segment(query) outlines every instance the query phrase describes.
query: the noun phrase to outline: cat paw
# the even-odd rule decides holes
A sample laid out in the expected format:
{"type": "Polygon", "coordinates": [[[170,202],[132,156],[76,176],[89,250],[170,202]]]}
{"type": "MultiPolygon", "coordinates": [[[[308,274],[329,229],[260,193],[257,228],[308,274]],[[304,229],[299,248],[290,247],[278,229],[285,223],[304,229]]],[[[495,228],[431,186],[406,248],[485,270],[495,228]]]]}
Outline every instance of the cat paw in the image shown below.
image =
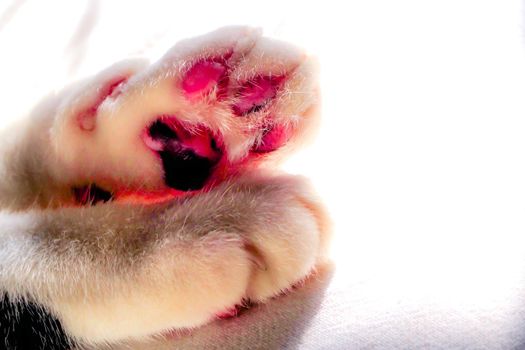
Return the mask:
{"type": "MultiPolygon", "coordinates": [[[[234,316],[238,305],[263,302],[287,292],[306,279],[325,258],[329,238],[328,221],[323,207],[304,178],[293,176],[265,176],[259,173],[227,181],[211,190],[190,197],[144,207],[111,204],[89,208],[88,212],[81,208],[70,208],[75,215],[83,216],[83,237],[94,240],[92,250],[74,255],[78,265],[71,268],[82,270],[86,260],[106,261],[108,252],[112,255],[111,266],[96,265],[86,280],[75,280],[69,283],[68,296],[54,302],[49,308],[56,311],[67,332],[76,338],[98,343],[155,335],[166,335],[175,330],[190,329],[217,319],[234,316]],[[140,248],[123,241],[122,234],[131,242],[140,243],[140,248]],[[90,236],[89,232],[99,232],[102,227],[104,234],[90,236]],[[91,213],[96,220],[86,220],[86,213],[91,213]],[[123,215],[128,218],[125,222],[121,219],[123,215]]],[[[74,228],[82,221],[67,216],[67,232],[79,232],[74,228]]]]}
{"type": "Polygon", "coordinates": [[[141,61],[126,61],[111,67],[75,90],[61,103],[51,135],[57,162],[55,177],[75,189],[78,202],[90,200],[90,194],[102,192],[102,198],[125,194],[129,191],[185,193],[200,190],[218,183],[241,168],[254,166],[262,161],[278,159],[306,136],[315,124],[319,99],[314,61],[302,51],[288,44],[262,37],[260,31],[243,27],[227,27],[203,36],[179,42],[156,63],[150,66],[141,61]],[[96,191],[91,191],[94,183],[96,191]]]}

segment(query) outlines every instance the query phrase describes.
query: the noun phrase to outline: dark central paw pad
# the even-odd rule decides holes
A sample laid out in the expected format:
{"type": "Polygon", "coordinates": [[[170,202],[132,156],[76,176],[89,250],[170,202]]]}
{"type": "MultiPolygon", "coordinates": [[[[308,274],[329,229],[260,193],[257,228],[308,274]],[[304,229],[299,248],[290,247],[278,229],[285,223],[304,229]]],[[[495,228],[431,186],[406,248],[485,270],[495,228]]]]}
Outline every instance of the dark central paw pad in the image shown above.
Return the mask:
{"type": "Polygon", "coordinates": [[[186,127],[180,123],[173,117],[163,117],[154,122],[149,128],[145,137],[145,142],[150,148],[158,153],[162,161],[166,185],[177,190],[186,191],[198,190],[203,188],[211,176],[214,168],[222,156],[222,152],[217,146],[217,142],[209,130],[203,127],[199,126],[186,127]]]}

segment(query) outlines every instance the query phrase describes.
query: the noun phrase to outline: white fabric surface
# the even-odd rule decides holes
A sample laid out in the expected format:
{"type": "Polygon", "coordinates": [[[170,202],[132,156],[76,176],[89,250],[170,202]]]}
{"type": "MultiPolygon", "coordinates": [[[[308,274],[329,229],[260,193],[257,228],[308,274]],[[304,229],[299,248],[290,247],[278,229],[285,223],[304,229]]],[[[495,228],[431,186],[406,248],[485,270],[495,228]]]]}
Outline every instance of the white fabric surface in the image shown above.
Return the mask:
{"type": "Polygon", "coordinates": [[[162,345],[166,348],[282,349],[525,349],[525,112],[525,72],[523,3],[519,1],[362,1],[306,3],[275,1],[248,2],[212,1],[161,2],[17,0],[0,2],[0,92],[2,103],[1,123],[14,119],[40,96],[70,80],[95,71],[129,54],[148,52],[157,57],[174,41],[230,24],[246,24],[263,27],[267,35],[293,41],[320,56],[324,102],[324,124],[316,144],[287,163],[287,170],[311,176],[333,213],[336,225],[333,254],[336,269],[294,293],[254,309],[233,320],[219,321],[162,345]]]}

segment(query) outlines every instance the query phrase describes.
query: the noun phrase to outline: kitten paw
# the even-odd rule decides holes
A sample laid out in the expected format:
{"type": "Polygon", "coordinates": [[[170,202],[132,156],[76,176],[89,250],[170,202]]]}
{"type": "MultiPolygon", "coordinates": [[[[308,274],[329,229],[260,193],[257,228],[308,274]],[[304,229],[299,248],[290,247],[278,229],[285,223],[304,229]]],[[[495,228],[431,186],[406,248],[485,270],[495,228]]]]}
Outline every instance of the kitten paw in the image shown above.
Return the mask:
{"type": "MultiPolygon", "coordinates": [[[[132,337],[144,337],[157,334],[169,334],[173,330],[190,329],[217,319],[235,316],[240,308],[262,302],[288,292],[307,278],[325,258],[329,235],[324,209],[303,178],[292,176],[267,177],[258,174],[244,176],[233,181],[228,181],[205,193],[164,203],[141,207],[122,205],[117,203],[89,208],[70,208],[70,214],[64,217],[67,234],[75,235],[79,232],[90,248],[75,253],[74,276],[85,276],[67,284],[70,288],[48,307],[56,311],[66,330],[75,337],[95,342],[116,341],[132,337]],[[82,269],[89,265],[88,261],[105,261],[112,255],[111,266],[98,263],[87,274],[82,269]]],[[[58,285],[70,276],[56,276],[58,285]]]]}
{"type": "Polygon", "coordinates": [[[314,63],[304,52],[290,45],[263,37],[258,30],[241,27],[228,27],[206,35],[178,43],[158,62],[146,68],[143,61],[127,61],[111,67],[70,95],[61,106],[51,135],[58,161],[55,176],[72,187],[83,187],[93,183],[114,195],[131,191],[184,193],[210,187],[246,166],[250,167],[264,160],[276,159],[305,136],[315,123],[318,94],[314,63]]]}

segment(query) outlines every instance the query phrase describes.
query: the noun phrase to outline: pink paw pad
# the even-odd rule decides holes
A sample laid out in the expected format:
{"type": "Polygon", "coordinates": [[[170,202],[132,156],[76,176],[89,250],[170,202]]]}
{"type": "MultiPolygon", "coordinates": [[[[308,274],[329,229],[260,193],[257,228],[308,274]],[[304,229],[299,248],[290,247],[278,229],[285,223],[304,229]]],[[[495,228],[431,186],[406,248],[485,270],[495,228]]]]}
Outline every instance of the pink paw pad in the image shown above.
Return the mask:
{"type": "Polygon", "coordinates": [[[196,95],[208,94],[216,85],[218,88],[217,95],[223,94],[224,88],[227,83],[225,80],[226,67],[223,63],[211,60],[207,61],[201,61],[195,64],[186,74],[182,82],[182,87],[188,97],[192,97],[196,95]]]}
{"type": "Polygon", "coordinates": [[[216,318],[221,319],[228,319],[233,318],[238,316],[244,311],[248,309],[253,306],[252,302],[250,300],[243,298],[243,299],[240,304],[236,304],[222,312],[215,315],[216,318]]]}
{"type": "Polygon", "coordinates": [[[259,76],[250,81],[245,82],[239,90],[237,94],[238,98],[237,102],[233,106],[233,110],[236,116],[245,116],[253,112],[256,112],[263,108],[276,96],[277,90],[283,78],[282,77],[268,76],[259,76]]]}
{"type": "MultiPolygon", "coordinates": [[[[216,101],[231,102],[229,109],[233,116],[245,118],[246,122],[259,127],[250,129],[257,140],[250,150],[256,159],[260,157],[256,155],[272,152],[280,148],[291,138],[293,131],[289,126],[275,123],[269,107],[276,97],[287,75],[257,75],[239,84],[231,85],[229,75],[232,68],[227,61],[233,53],[198,60],[184,73],[178,87],[190,102],[198,101],[212,104],[216,101]],[[255,120],[249,120],[249,114],[261,112],[253,116],[255,120]]],[[[160,116],[142,132],[142,139],[146,146],[160,157],[164,172],[164,181],[169,188],[184,192],[195,191],[205,189],[220,181],[235,171],[236,165],[222,159],[228,159],[227,149],[222,142],[222,136],[204,125],[198,125],[179,121],[176,115],[160,116]]],[[[227,316],[235,311],[229,310],[220,315],[227,316]]]]}
{"type": "Polygon", "coordinates": [[[263,135],[260,143],[253,146],[251,151],[257,153],[268,153],[276,150],[283,146],[287,141],[291,138],[292,132],[288,127],[277,125],[270,125],[263,131],[263,135]]]}
{"type": "Polygon", "coordinates": [[[227,319],[232,318],[237,316],[238,312],[238,311],[237,307],[232,307],[216,315],[216,318],[221,319],[227,319]]]}

